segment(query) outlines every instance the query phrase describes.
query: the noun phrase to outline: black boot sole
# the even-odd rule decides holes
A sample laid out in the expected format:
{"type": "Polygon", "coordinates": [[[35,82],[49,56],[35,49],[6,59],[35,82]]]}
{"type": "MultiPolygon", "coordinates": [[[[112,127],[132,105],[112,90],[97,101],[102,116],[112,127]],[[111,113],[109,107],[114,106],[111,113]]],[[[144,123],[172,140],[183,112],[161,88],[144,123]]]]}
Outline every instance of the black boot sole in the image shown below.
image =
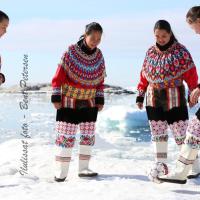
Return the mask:
{"type": "Polygon", "coordinates": [[[61,179],[54,177],[54,181],[59,182],[64,182],[66,178],[61,179]]]}
{"type": "Polygon", "coordinates": [[[200,177],[200,173],[199,173],[195,175],[188,175],[187,178],[189,179],[193,179],[198,177],[199,175],[200,177]]]}
{"type": "Polygon", "coordinates": [[[94,177],[98,176],[98,173],[94,173],[92,174],[78,174],[78,176],[84,178],[82,177],[87,177],[85,178],[90,177],[94,177]]]}
{"type": "Polygon", "coordinates": [[[172,179],[168,179],[160,178],[158,177],[157,179],[163,182],[173,183],[178,184],[186,184],[187,180],[180,180],[172,179]]]}

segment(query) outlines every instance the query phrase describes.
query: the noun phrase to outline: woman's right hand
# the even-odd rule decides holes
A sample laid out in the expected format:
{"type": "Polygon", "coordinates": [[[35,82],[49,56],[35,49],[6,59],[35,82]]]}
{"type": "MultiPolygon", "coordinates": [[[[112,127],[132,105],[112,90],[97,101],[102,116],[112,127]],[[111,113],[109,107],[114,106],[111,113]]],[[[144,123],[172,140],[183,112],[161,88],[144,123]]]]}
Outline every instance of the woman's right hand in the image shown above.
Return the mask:
{"type": "Polygon", "coordinates": [[[57,102],[53,103],[53,104],[55,108],[56,109],[60,109],[62,107],[62,103],[60,102],[57,102]]]}
{"type": "Polygon", "coordinates": [[[138,101],[137,106],[141,111],[143,108],[143,103],[139,102],[138,101]]]}
{"type": "Polygon", "coordinates": [[[200,88],[197,88],[193,90],[190,96],[190,99],[191,103],[195,105],[197,102],[198,104],[198,99],[200,95],[200,88]]]}

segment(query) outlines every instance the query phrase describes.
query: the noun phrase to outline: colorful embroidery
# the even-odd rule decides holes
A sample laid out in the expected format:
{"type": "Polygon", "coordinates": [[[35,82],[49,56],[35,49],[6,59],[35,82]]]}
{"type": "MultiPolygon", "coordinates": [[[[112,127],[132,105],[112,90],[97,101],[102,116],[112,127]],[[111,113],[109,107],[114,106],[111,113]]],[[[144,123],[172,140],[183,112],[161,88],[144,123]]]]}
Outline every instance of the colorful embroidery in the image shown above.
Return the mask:
{"type": "Polygon", "coordinates": [[[171,81],[166,81],[159,83],[150,83],[150,87],[151,86],[154,88],[158,89],[171,88],[178,87],[183,85],[183,80],[180,78],[176,79],[172,79],[171,81]]]}
{"type": "Polygon", "coordinates": [[[96,86],[100,84],[104,79],[106,74],[105,72],[105,68],[104,59],[100,50],[98,48],[97,51],[92,55],[88,55],[83,52],[77,44],[70,46],[68,52],[65,53],[61,62],[62,67],[63,66],[67,73],[67,75],[74,83],[78,83],[82,85],[83,86],[96,86]]]}
{"type": "Polygon", "coordinates": [[[92,135],[81,135],[80,140],[80,145],[86,145],[93,146],[95,142],[95,136],[94,135],[90,136],[92,135]]]}
{"type": "Polygon", "coordinates": [[[152,137],[152,141],[157,142],[167,141],[168,140],[168,136],[167,131],[168,126],[166,121],[157,121],[151,120],[149,121],[152,137]]]}
{"type": "Polygon", "coordinates": [[[57,137],[56,141],[56,145],[57,145],[64,148],[72,148],[74,146],[75,140],[75,136],[60,135],[60,133],[57,137]]]}
{"type": "Polygon", "coordinates": [[[195,136],[195,137],[199,138],[200,141],[200,120],[195,116],[191,121],[189,124],[188,129],[188,133],[195,136]]]}
{"type": "Polygon", "coordinates": [[[86,122],[84,123],[80,123],[80,133],[81,131],[80,144],[82,145],[86,145],[93,146],[95,142],[95,122],[86,122]]]}
{"type": "Polygon", "coordinates": [[[183,144],[186,136],[186,132],[188,125],[188,120],[184,121],[180,120],[181,121],[175,122],[174,123],[169,125],[170,129],[171,129],[175,139],[176,143],[179,145],[183,144]]]}
{"type": "Polygon", "coordinates": [[[96,97],[104,97],[104,91],[102,90],[97,90],[96,93],[96,97]]]}
{"type": "Polygon", "coordinates": [[[138,96],[145,97],[145,91],[138,89],[137,92],[138,92],[138,96]]]}
{"type": "Polygon", "coordinates": [[[198,77],[195,65],[191,56],[189,52],[182,44],[176,42],[165,51],[161,51],[154,45],[147,51],[143,65],[140,75],[140,81],[137,87],[138,92],[139,90],[139,96],[143,97],[148,87],[154,88],[159,90],[164,89],[173,88],[177,88],[183,86],[183,80],[187,83],[190,92],[197,87],[198,81],[198,77]]]}
{"type": "Polygon", "coordinates": [[[81,134],[82,134],[85,135],[83,134],[93,135],[95,131],[95,122],[88,122],[84,123],[80,123],[80,128],[81,134]]]}
{"type": "Polygon", "coordinates": [[[56,123],[56,131],[61,134],[73,135],[76,134],[76,133],[78,129],[78,125],[64,122],[60,121],[59,121],[57,122],[56,123]]]}
{"type": "Polygon", "coordinates": [[[83,100],[95,98],[96,94],[96,89],[90,89],[78,88],[64,84],[62,87],[62,91],[63,95],[67,96],[65,97],[69,97],[71,98],[83,100]]]}
{"type": "Polygon", "coordinates": [[[187,134],[185,141],[185,144],[192,146],[190,147],[194,149],[199,149],[200,151],[200,138],[193,136],[195,135],[187,134]]]}
{"type": "MultiPolygon", "coordinates": [[[[169,83],[166,82],[171,82],[173,79],[176,86],[176,81],[174,80],[181,77],[183,73],[189,70],[195,66],[189,52],[187,50],[184,46],[179,43],[175,42],[167,51],[162,52],[158,51],[156,47],[154,46],[149,49],[147,53],[143,67],[143,71],[146,78],[150,83],[161,83],[164,85],[169,83]]],[[[177,81],[177,85],[180,80],[179,78],[179,81],[177,81]]]]}
{"type": "Polygon", "coordinates": [[[57,87],[54,87],[52,93],[54,95],[61,95],[61,88],[57,87]]]}

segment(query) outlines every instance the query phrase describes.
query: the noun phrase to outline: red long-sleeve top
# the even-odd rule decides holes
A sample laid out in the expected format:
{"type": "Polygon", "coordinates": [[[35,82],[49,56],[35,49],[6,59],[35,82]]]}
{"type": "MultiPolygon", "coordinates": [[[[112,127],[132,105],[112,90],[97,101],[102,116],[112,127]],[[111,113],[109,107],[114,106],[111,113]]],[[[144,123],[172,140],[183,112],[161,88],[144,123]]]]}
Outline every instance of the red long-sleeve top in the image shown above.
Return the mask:
{"type": "Polygon", "coordinates": [[[65,52],[61,60],[61,62],[58,66],[56,73],[53,78],[52,81],[53,94],[52,95],[52,102],[64,102],[62,101],[66,96],[73,99],[85,100],[89,100],[94,99],[96,104],[104,104],[104,85],[105,69],[103,56],[100,50],[98,48],[96,53],[92,56],[88,56],[81,51],[77,44],[69,47],[69,51],[65,52]]]}
{"type": "Polygon", "coordinates": [[[164,52],[160,52],[155,46],[151,47],[147,52],[140,75],[139,83],[137,87],[138,93],[138,100],[143,102],[143,98],[149,85],[156,88],[165,89],[173,87],[177,87],[183,84],[184,80],[187,84],[190,92],[197,87],[198,83],[198,77],[196,67],[190,54],[188,50],[184,46],[177,42],[168,50],[164,52]]]}

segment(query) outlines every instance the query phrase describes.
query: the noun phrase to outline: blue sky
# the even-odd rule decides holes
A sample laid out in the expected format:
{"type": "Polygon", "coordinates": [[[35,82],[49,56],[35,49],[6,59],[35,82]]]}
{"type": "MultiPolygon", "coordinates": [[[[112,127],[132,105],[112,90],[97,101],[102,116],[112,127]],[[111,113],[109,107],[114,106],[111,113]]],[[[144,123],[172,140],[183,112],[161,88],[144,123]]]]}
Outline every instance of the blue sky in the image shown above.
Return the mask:
{"type": "Polygon", "coordinates": [[[38,0],[32,1],[16,0],[15,2],[0,0],[2,10],[9,14],[11,20],[7,35],[0,39],[0,52],[3,62],[2,71],[7,75],[7,82],[4,86],[9,86],[18,83],[20,79],[22,70],[23,54],[28,53],[29,57],[29,77],[31,83],[35,83],[50,82],[59,62],[63,52],[66,50],[68,45],[75,43],[84,30],[85,25],[92,21],[97,21],[101,23],[104,29],[104,33],[100,47],[103,51],[106,62],[107,72],[108,76],[106,80],[107,83],[125,86],[135,86],[139,78],[139,74],[146,50],[155,42],[152,30],[155,22],[159,19],[167,19],[171,24],[175,34],[181,43],[183,43],[190,51],[199,69],[200,63],[200,37],[196,35],[190,30],[185,21],[185,15],[188,9],[195,5],[199,5],[199,1],[191,0],[183,0],[179,1],[167,0],[150,0],[152,1],[142,0],[138,1],[132,0],[125,0],[121,1],[117,0],[103,0],[99,1],[95,0],[75,0],[39,1],[38,0]]]}

